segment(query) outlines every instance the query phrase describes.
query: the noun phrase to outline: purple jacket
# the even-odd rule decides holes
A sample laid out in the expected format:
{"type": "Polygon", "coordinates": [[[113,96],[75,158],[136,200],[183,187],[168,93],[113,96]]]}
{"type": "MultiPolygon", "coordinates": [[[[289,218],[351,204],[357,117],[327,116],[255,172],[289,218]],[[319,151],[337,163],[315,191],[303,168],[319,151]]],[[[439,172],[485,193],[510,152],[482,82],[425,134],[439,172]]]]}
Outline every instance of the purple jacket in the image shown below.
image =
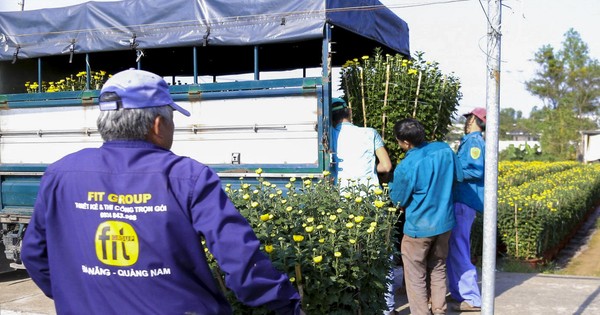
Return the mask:
{"type": "Polygon", "coordinates": [[[85,149],[67,156],[48,167],[42,179],[32,218],[25,234],[22,250],[22,259],[31,277],[47,296],[53,298],[58,314],[231,314],[232,310],[211,272],[201,240],[205,239],[205,246],[219,263],[227,285],[243,303],[252,306],[264,305],[280,314],[295,314],[300,310],[299,296],[287,277],[273,267],[269,259],[259,251],[259,242],[245,218],[241,216],[222,189],[218,176],[208,167],[190,158],[178,156],[171,152],[144,141],[111,141],[98,148],[85,149]]]}

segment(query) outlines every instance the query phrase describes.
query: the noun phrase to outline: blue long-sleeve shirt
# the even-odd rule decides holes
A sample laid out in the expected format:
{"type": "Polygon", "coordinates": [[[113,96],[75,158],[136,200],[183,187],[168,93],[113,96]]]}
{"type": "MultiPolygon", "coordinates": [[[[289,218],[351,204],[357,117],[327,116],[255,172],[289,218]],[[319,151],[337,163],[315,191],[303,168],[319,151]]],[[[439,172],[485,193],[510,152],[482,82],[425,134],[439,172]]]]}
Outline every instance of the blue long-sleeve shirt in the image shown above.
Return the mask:
{"type": "Polygon", "coordinates": [[[452,191],[454,181],[462,179],[462,173],[455,154],[447,144],[442,142],[432,142],[423,144],[407,151],[404,159],[397,166],[394,172],[394,178],[390,188],[390,197],[393,203],[405,208],[405,215],[404,234],[413,237],[429,237],[442,234],[452,229],[456,223],[453,210],[453,200],[452,191]]]}
{"type": "Polygon", "coordinates": [[[218,176],[208,167],[190,158],[177,156],[171,152],[144,141],[109,141],[99,148],[85,149],[67,156],[48,167],[42,179],[32,218],[23,239],[22,259],[31,277],[47,296],[53,298],[58,314],[231,314],[232,310],[214,279],[201,243],[202,236],[207,247],[219,264],[227,285],[242,302],[251,306],[264,305],[280,314],[294,314],[300,309],[299,296],[287,277],[273,267],[269,259],[259,251],[259,242],[246,220],[240,215],[223,190],[218,176]]]}
{"type": "Polygon", "coordinates": [[[455,191],[455,202],[460,202],[479,212],[483,212],[484,184],[485,141],[481,132],[477,131],[465,135],[461,140],[457,153],[464,175],[464,180],[456,184],[455,191]]]}

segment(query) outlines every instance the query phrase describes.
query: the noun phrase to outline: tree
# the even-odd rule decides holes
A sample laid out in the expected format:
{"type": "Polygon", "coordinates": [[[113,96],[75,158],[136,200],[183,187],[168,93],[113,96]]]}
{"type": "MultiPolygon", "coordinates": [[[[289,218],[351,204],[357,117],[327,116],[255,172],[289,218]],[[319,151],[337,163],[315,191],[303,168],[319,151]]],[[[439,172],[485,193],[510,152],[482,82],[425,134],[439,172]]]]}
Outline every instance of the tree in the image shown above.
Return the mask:
{"type": "Polygon", "coordinates": [[[565,34],[565,38],[562,44],[562,50],[556,51],[551,45],[545,45],[538,50],[533,59],[540,67],[532,80],[526,82],[526,88],[533,94],[541,98],[547,107],[554,109],[562,106],[572,109],[580,116],[587,113],[595,112],[600,102],[600,66],[599,61],[590,57],[587,44],[582,40],[578,32],[570,28],[565,34]]]}
{"type": "Polygon", "coordinates": [[[499,122],[500,140],[511,140],[511,137],[507,134],[510,132],[522,129],[519,125],[519,121],[522,120],[522,112],[516,110],[512,108],[502,108],[499,113],[500,117],[499,122]]]}
{"type": "Polygon", "coordinates": [[[579,140],[579,130],[596,127],[589,119],[584,119],[584,115],[597,113],[600,102],[600,63],[589,56],[587,44],[581,38],[578,32],[570,28],[565,34],[561,49],[557,51],[550,45],[545,45],[538,50],[533,59],[540,67],[532,80],[526,82],[526,87],[532,94],[541,98],[544,102],[545,108],[532,113],[530,120],[532,124],[537,126],[542,133],[541,142],[544,154],[560,159],[575,159],[576,145],[579,140]]]}
{"type": "Polygon", "coordinates": [[[553,47],[549,45],[545,45],[535,54],[534,61],[539,64],[540,68],[536,73],[536,78],[526,82],[526,87],[528,91],[542,99],[545,105],[553,109],[557,108],[559,104],[559,100],[563,98],[566,93],[566,87],[564,70],[564,65],[555,53],[553,47]]]}

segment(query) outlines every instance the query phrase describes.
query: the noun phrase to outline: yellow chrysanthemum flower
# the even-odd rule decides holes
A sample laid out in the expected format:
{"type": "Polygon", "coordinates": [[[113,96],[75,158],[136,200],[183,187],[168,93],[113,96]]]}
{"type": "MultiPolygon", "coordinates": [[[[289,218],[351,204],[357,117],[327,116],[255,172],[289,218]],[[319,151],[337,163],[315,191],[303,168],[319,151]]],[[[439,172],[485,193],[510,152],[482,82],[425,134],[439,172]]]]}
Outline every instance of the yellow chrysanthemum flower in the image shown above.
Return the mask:
{"type": "Polygon", "coordinates": [[[273,248],[274,249],[272,245],[266,245],[265,248],[265,252],[269,253],[273,252],[273,248]]]}
{"type": "Polygon", "coordinates": [[[304,240],[304,236],[302,235],[295,235],[297,234],[293,235],[293,240],[298,243],[302,242],[304,240]]]}

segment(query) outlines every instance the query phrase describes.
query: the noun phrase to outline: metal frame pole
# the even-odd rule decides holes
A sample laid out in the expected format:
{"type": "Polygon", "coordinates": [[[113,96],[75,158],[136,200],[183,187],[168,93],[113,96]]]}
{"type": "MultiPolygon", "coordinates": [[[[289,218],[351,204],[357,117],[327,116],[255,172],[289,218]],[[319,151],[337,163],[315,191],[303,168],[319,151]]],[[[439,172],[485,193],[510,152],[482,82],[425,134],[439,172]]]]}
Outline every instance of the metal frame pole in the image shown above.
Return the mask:
{"type": "Polygon", "coordinates": [[[486,124],[486,141],[484,207],[482,283],[482,315],[489,315],[494,314],[495,283],[497,218],[498,164],[500,91],[501,33],[501,0],[488,0],[488,33],[487,58],[486,105],[487,109],[486,124]]]}

